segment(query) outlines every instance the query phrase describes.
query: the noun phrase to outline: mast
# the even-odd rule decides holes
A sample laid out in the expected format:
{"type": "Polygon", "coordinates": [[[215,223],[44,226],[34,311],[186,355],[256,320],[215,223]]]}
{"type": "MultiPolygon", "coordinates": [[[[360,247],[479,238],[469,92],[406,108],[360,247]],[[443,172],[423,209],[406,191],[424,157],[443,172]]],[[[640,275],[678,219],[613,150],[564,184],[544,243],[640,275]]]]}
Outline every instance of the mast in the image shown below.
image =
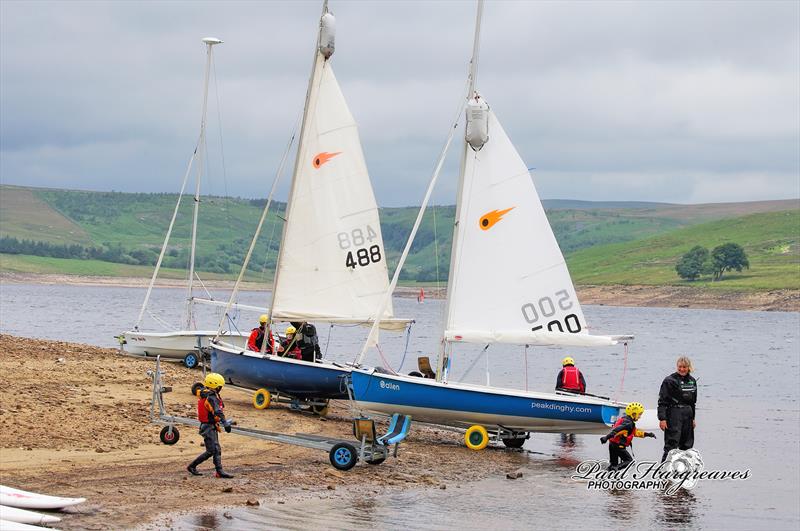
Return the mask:
{"type": "MultiPolygon", "coordinates": [[[[305,134],[309,111],[309,104],[319,56],[323,53],[320,49],[323,22],[322,18],[328,13],[327,0],[323,0],[323,4],[322,13],[319,24],[317,38],[307,90],[302,121],[295,162],[289,194],[287,199],[287,203],[285,215],[286,220],[290,220],[290,212],[297,183],[297,174],[301,163],[301,159],[306,146],[306,141],[305,134]]],[[[276,297],[276,290],[278,286],[280,267],[284,253],[284,243],[286,238],[288,221],[284,223],[279,251],[275,267],[275,273],[273,281],[272,295],[269,307],[267,328],[271,325],[276,297]]],[[[327,57],[323,56],[325,61],[329,59],[333,52],[331,49],[330,53],[327,57]]],[[[264,349],[262,345],[262,354],[264,349]]]]}
{"type": "Polygon", "coordinates": [[[208,37],[202,39],[202,42],[207,45],[207,57],[205,70],[200,138],[198,144],[198,162],[195,185],[191,242],[190,259],[188,279],[187,298],[187,311],[186,328],[191,330],[193,318],[193,283],[195,263],[197,228],[200,199],[200,189],[201,179],[204,167],[206,118],[207,112],[208,89],[213,46],[224,42],[216,38],[208,37]]]}
{"type": "MultiPolygon", "coordinates": [[[[450,320],[451,303],[454,286],[455,271],[458,258],[456,253],[459,248],[459,223],[464,187],[464,178],[466,163],[467,151],[469,147],[465,137],[463,144],[458,186],[454,226],[447,288],[445,312],[445,328],[450,320]]],[[[480,39],[480,31],[483,9],[483,0],[479,0],[477,12],[472,57],[470,64],[470,75],[468,99],[477,96],[475,92],[480,39]]],[[[444,338],[444,329],[437,359],[436,381],[447,381],[446,369],[447,369],[451,346],[444,338]]]]}

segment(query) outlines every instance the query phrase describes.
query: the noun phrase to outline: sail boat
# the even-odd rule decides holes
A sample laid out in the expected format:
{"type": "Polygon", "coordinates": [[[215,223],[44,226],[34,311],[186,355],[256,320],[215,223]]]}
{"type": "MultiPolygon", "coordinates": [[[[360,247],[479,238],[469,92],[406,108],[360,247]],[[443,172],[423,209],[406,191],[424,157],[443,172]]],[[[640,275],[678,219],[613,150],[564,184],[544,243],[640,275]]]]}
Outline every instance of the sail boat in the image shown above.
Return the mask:
{"type": "MultiPolygon", "coordinates": [[[[282,241],[277,262],[269,317],[271,321],[372,325],[376,305],[389,288],[388,272],[377,207],[362,150],[356,123],[349,110],[333,71],[330,60],[335,48],[335,19],[324,1],[321,17],[288,202],[282,241]]],[[[323,360],[312,362],[267,353],[265,340],[261,353],[226,345],[224,340],[211,343],[211,369],[223,375],[228,383],[256,390],[253,404],[260,408],[268,406],[272,393],[298,400],[312,400],[322,411],[328,399],[348,397],[345,379],[351,368],[323,360]]],[[[403,330],[410,321],[394,318],[390,303],[380,315],[381,328],[393,330],[403,330]]]]}
{"type": "MultiPolygon", "coordinates": [[[[200,200],[200,183],[203,172],[204,153],[206,144],[206,123],[209,77],[214,45],[222,44],[222,40],[211,37],[201,39],[207,48],[207,52],[204,79],[202,114],[199,138],[185,173],[180,193],[152,276],[134,328],[119,335],[120,351],[125,354],[144,356],[158,356],[182,360],[187,367],[194,368],[200,361],[200,349],[207,346],[209,339],[218,335],[216,330],[194,330],[194,302],[195,252],[196,248],[198,216],[200,200]],[[164,332],[152,332],[140,330],[141,325],[166,251],[188,180],[195,162],[197,163],[191,237],[190,255],[187,284],[186,311],[183,330],[164,332]]],[[[229,335],[227,339],[233,344],[242,345],[246,344],[247,336],[235,333],[229,335]]]]}
{"type": "MultiPolygon", "coordinates": [[[[591,336],[567,268],[527,168],[491,108],[475,88],[479,37],[483,3],[479,3],[466,109],[466,125],[463,146],[442,343],[434,379],[391,374],[360,368],[351,372],[353,398],[360,409],[389,414],[397,412],[414,416],[415,420],[467,428],[465,439],[469,448],[482,449],[489,442],[489,431],[510,447],[520,447],[531,432],[602,433],[616,420],[625,404],[595,396],[549,393],[491,387],[487,359],[487,385],[475,385],[448,381],[448,373],[464,344],[509,345],[603,346],[629,341],[631,336],[591,336]]],[[[417,221],[418,225],[436,178],[435,173],[417,221]]],[[[361,363],[367,350],[366,345],[357,363],[361,363]]]]}

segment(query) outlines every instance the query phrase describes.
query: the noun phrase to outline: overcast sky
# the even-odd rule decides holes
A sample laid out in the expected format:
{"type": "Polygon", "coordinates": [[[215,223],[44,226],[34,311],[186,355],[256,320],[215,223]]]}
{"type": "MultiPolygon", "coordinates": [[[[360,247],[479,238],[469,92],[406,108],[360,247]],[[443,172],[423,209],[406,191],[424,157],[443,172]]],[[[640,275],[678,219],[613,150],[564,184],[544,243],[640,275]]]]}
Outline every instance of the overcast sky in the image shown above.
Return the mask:
{"type": "MultiPolygon", "coordinates": [[[[530,168],[541,197],[592,200],[636,200],[693,203],[800,197],[800,2],[488,2],[485,8],[478,86],[530,168]]],[[[156,192],[177,191],[199,130],[205,48],[199,39],[212,35],[226,41],[215,49],[215,74],[209,98],[209,169],[203,192],[265,198],[288,138],[302,109],[322,2],[57,2],[0,0],[0,171],[1,183],[79,189],[156,192]]],[[[336,52],[331,61],[358,124],[378,203],[387,207],[419,204],[463,91],[474,31],[475,2],[329,2],[337,20],[336,52]]],[[[434,200],[453,204],[458,149],[448,161],[434,200]]]]}

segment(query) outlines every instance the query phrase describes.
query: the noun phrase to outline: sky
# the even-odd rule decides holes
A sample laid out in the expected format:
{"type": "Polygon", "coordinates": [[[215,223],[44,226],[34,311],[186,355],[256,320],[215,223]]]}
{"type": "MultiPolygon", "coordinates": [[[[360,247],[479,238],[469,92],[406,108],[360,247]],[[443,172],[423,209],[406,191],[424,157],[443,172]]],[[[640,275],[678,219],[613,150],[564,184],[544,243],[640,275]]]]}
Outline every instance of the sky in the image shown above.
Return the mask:
{"type": "MultiPolygon", "coordinates": [[[[484,12],[477,85],[529,167],[541,198],[699,203],[795,198],[800,196],[800,1],[723,2],[487,1],[484,12]]],[[[125,192],[177,192],[199,132],[206,36],[226,41],[215,47],[208,118],[208,171],[201,188],[207,194],[266,198],[287,143],[302,112],[322,2],[58,1],[0,0],[0,181],[4,184],[125,192]]],[[[472,49],[476,7],[475,2],[353,1],[330,0],[329,8],[336,16],[336,51],[331,61],[359,129],[377,200],[380,206],[419,205],[460,102],[472,49]]],[[[458,167],[458,148],[451,150],[433,201],[454,204],[458,167]]],[[[288,177],[284,175],[278,197],[285,199],[288,177]]]]}

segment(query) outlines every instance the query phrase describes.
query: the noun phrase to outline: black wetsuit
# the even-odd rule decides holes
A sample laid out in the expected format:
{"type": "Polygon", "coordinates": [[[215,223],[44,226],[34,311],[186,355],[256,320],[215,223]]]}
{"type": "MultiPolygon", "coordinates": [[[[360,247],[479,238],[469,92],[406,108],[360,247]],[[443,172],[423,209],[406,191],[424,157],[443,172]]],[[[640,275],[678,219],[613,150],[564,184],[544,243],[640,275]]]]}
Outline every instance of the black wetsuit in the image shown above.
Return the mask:
{"type": "Polygon", "coordinates": [[[697,386],[696,379],[689,374],[683,377],[679,373],[675,372],[664,379],[660,389],[658,403],[658,419],[667,421],[667,426],[664,436],[664,452],[661,461],[665,460],[670,450],[677,448],[684,450],[692,448],[694,443],[694,431],[693,422],[695,418],[695,410],[697,395],[697,386]]]}
{"type": "Polygon", "coordinates": [[[226,424],[223,408],[222,401],[216,391],[206,388],[200,392],[200,400],[205,399],[212,410],[207,413],[208,422],[201,422],[199,430],[199,434],[204,438],[205,452],[196,458],[189,466],[192,470],[208,459],[213,458],[214,465],[217,472],[222,472],[221,449],[219,442],[218,432],[219,423],[226,424]],[[215,417],[220,420],[215,422],[215,417]]]}
{"type": "Polygon", "coordinates": [[[312,362],[319,360],[322,356],[315,326],[309,323],[295,322],[290,323],[296,328],[296,340],[301,352],[302,360],[312,362]]]}

